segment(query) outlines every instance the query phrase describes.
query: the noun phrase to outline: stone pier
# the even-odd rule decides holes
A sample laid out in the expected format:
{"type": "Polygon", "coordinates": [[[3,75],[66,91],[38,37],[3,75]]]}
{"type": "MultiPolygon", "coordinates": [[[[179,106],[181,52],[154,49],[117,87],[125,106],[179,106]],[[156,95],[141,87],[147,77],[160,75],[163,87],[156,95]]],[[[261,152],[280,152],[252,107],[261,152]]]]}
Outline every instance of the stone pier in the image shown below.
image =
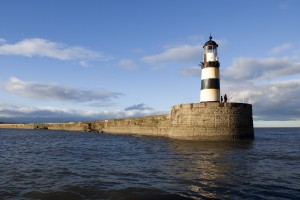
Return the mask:
{"type": "Polygon", "coordinates": [[[211,141],[216,140],[229,140],[250,139],[254,139],[254,134],[252,112],[252,104],[236,103],[228,103],[210,102],[208,103],[199,103],[181,104],[172,106],[170,114],[163,115],[132,118],[115,119],[109,120],[104,120],[89,122],[53,123],[33,124],[0,124],[0,128],[38,129],[63,130],[76,131],[93,132],[117,134],[130,134],[156,136],[161,136],[184,140],[207,140],[211,141]]]}

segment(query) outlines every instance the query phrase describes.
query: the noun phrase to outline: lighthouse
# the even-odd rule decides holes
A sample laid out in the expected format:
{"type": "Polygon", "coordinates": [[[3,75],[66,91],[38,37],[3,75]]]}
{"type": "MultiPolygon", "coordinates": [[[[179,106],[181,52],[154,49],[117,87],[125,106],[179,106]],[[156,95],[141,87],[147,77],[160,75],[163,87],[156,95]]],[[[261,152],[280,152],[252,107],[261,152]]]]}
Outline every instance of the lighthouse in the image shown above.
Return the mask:
{"type": "Polygon", "coordinates": [[[200,98],[200,102],[219,102],[220,100],[220,82],[219,67],[220,67],[217,50],[218,45],[213,39],[212,41],[212,37],[210,34],[209,40],[205,43],[203,47],[204,51],[203,57],[203,61],[201,64],[201,69],[202,67],[201,74],[201,87],[200,98]]]}

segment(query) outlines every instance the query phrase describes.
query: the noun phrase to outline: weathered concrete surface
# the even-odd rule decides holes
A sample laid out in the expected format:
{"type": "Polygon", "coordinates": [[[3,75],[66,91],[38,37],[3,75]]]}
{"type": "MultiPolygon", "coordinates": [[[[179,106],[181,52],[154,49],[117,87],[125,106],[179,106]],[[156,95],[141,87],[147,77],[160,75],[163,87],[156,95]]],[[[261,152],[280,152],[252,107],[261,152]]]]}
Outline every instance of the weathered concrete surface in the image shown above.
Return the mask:
{"type": "Polygon", "coordinates": [[[199,103],[183,104],[172,106],[171,114],[143,117],[95,121],[91,122],[50,123],[38,124],[0,124],[0,128],[38,129],[63,130],[77,131],[94,132],[120,134],[132,134],[158,136],[162,136],[185,140],[225,140],[248,139],[254,139],[254,134],[252,112],[252,105],[239,103],[226,103],[211,102],[207,103],[199,103]]]}

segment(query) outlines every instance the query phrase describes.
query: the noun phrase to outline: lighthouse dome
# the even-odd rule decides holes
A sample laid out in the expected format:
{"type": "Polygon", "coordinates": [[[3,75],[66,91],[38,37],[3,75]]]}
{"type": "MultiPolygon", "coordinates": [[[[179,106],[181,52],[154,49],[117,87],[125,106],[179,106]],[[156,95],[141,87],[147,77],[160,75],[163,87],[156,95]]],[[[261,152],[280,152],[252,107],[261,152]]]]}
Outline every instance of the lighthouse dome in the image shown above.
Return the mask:
{"type": "Polygon", "coordinates": [[[204,45],[203,48],[206,46],[210,45],[217,46],[218,48],[218,44],[213,40],[212,41],[212,36],[210,36],[209,38],[209,42],[208,40],[204,45]]]}

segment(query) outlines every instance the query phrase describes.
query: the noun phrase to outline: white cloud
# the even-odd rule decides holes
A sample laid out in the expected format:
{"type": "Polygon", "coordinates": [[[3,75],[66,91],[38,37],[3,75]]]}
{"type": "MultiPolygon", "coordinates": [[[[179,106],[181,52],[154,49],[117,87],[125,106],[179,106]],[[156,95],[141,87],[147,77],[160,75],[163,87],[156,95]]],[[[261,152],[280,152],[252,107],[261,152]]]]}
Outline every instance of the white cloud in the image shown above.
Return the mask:
{"type": "Polygon", "coordinates": [[[36,56],[41,57],[47,57],[62,60],[77,60],[81,61],[90,60],[107,60],[112,58],[106,56],[102,53],[93,51],[80,47],[76,46],[70,47],[63,44],[54,42],[47,40],[39,38],[33,38],[31,39],[26,39],[17,43],[13,44],[7,44],[7,43],[0,45],[0,55],[14,55],[30,57],[36,56]]]}
{"type": "Polygon", "coordinates": [[[100,89],[96,91],[88,90],[82,90],[75,88],[53,84],[37,83],[31,82],[27,82],[17,79],[19,78],[12,77],[9,82],[5,84],[4,89],[7,91],[23,97],[26,97],[37,100],[49,100],[64,101],[68,101],[80,103],[89,102],[105,102],[110,101],[115,98],[117,98],[122,95],[121,93],[113,92],[104,89],[100,89]]]}
{"type": "Polygon", "coordinates": [[[287,43],[283,44],[279,46],[277,46],[270,50],[270,53],[273,54],[278,54],[288,50],[292,48],[294,46],[290,43],[287,43]]]}
{"type": "Polygon", "coordinates": [[[233,64],[229,67],[224,69],[222,75],[225,79],[237,81],[247,81],[252,82],[259,81],[268,80],[281,77],[294,75],[296,74],[300,74],[300,63],[291,62],[291,60],[287,58],[263,58],[259,59],[253,58],[239,58],[234,60],[233,64]]]}
{"type": "Polygon", "coordinates": [[[138,69],[138,66],[137,65],[133,60],[129,59],[124,59],[120,61],[119,64],[121,67],[127,70],[133,70],[138,69]]]}
{"type": "Polygon", "coordinates": [[[167,48],[166,50],[159,54],[148,56],[143,57],[142,60],[150,64],[162,64],[168,62],[186,62],[193,61],[197,62],[198,59],[199,61],[199,57],[201,54],[202,49],[201,45],[189,45],[185,44],[185,45],[176,46],[176,47],[167,48]]]}

